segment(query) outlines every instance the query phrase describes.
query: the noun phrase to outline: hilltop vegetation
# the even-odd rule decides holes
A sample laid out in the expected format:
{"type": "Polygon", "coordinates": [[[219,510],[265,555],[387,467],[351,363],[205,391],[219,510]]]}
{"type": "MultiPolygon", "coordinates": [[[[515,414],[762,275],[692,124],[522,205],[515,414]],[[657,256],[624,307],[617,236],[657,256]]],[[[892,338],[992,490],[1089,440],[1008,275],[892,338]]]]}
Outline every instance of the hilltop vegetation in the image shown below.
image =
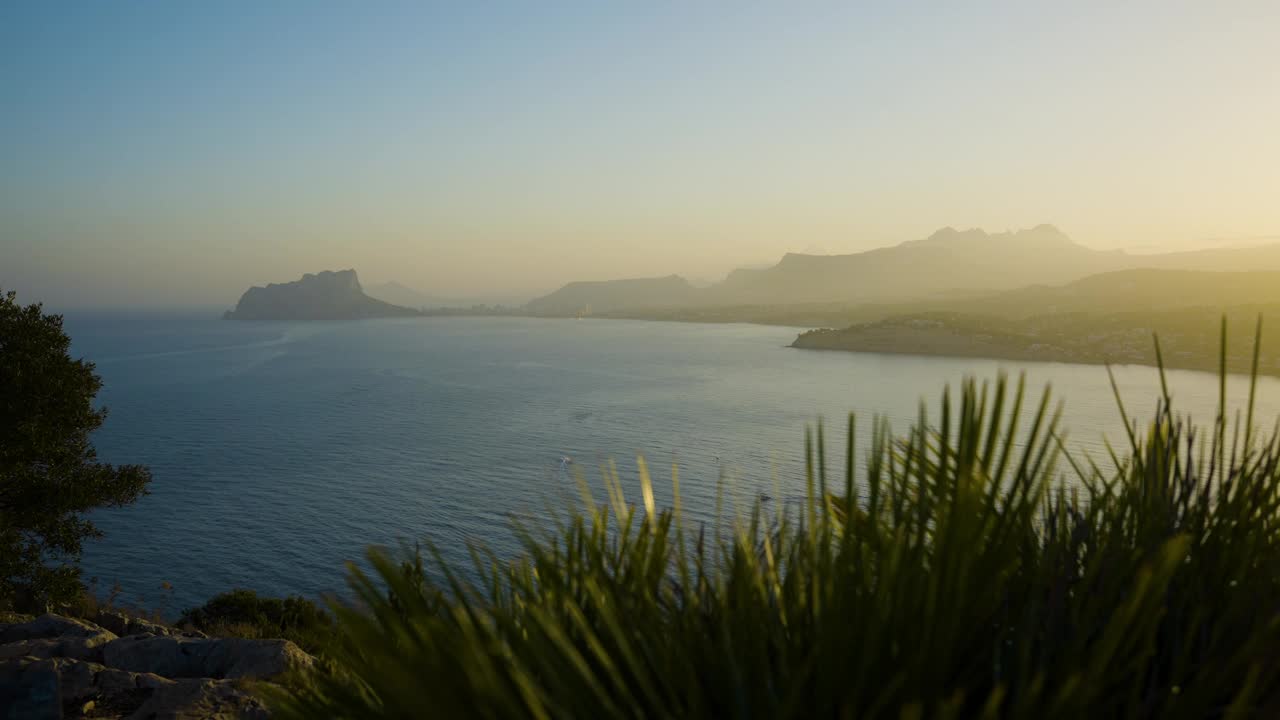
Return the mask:
{"type": "MultiPolygon", "coordinates": [[[[792,345],[798,348],[1090,363],[1158,364],[1151,336],[1160,336],[1166,367],[1216,371],[1219,367],[1220,324],[1224,317],[1235,331],[1226,361],[1231,372],[1250,372],[1252,353],[1252,329],[1259,316],[1280,318],[1280,272],[1229,273],[1157,270],[1132,270],[1094,276],[1059,287],[1031,287],[987,296],[957,299],[946,303],[929,302],[867,307],[831,319],[851,320],[846,328],[804,331],[792,345]]],[[[1274,341],[1263,346],[1258,371],[1270,375],[1280,374],[1280,361],[1274,341]]]]}
{"type": "MultiPolygon", "coordinates": [[[[925,313],[897,316],[836,330],[822,329],[804,332],[796,338],[793,348],[834,350],[1097,364],[1136,364],[1154,366],[1161,362],[1171,368],[1217,371],[1220,367],[1221,324],[1225,317],[1228,328],[1234,328],[1225,362],[1228,372],[1250,373],[1253,365],[1253,327],[1259,316],[1280,317],[1280,305],[1234,307],[1224,311],[1203,308],[1168,311],[1058,314],[1019,319],[949,313],[925,313]],[[1163,357],[1158,357],[1150,338],[1158,335],[1163,357]]],[[[1280,346],[1264,338],[1256,371],[1269,375],[1280,375],[1280,346]]]]}

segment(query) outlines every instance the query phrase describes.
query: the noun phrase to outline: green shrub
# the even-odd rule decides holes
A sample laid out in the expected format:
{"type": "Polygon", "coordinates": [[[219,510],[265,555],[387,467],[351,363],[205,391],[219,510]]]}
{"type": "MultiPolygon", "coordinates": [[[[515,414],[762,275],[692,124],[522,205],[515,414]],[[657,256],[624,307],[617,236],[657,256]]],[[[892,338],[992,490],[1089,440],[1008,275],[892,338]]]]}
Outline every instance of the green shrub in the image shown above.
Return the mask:
{"type": "Polygon", "coordinates": [[[1174,414],[1166,397],[1147,426],[1129,425],[1128,448],[1104,467],[1066,453],[1046,391],[1029,423],[1019,424],[1025,391],[1002,380],[989,388],[966,383],[957,401],[944,393],[939,414],[897,438],[878,420],[861,480],[855,481],[851,417],[842,488],[828,488],[822,429],[808,443],[807,502],[797,514],[757,505],[723,534],[683,527],[676,476],[675,508],[659,511],[641,460],[642,507],[625,504],[616,472],[608,473],[609,502],[569,510],[550,534],[517,526],[525,553],[509,564],[476,547],[468,573],[431,554],[431,573],[413,560],[370,551],[374,576],[350,569],[357,604],[334,607],[340,632],[331,654],[339,671],[316,675],[276,701],[279,717],[467,717],[604,718],[608,717],[1097,718],[1280,717],[1280,436],[1258,434],[1246,418],[1229,434],[1224,410],[1206,432],[1174,414]]]}
{"type": "Polygon", "coordinates": [[[282,638],[291,640],[310,653],[322,653],[333,631],[333,619],[326,611],[314,602],[299,596],[280,598],[259,597],[253,590],[236,589],[216,596],[199,608],[187,610],[177,624],[181,627],[191,626],[211,636],[257,638],[282,638]]]}

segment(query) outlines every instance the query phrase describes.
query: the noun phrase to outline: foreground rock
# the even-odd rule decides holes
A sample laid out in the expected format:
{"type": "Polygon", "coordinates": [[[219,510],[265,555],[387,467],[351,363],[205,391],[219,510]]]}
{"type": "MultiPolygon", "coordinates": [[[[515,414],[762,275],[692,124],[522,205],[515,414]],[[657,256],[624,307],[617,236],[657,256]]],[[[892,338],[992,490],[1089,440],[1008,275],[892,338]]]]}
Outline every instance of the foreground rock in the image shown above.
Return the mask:
{"type": "Polygon", "coordinates": [[[92,623],[53,615],[44,615],[30,622],[8,625],[0,629],[0,660],[19,658],[45,658],[62,657],[80,660],[101,661],[104,645],[117,639],[116,635],[92,623]]]}
{"type": "Polygon", "coordinates": [[[111,667],[138,672],[152,672],[172,678],[273,678],[291,671],[309,668],[314,660],[289,640],[263,640],[232,638],[214,639],[205,638],[161,637],[140,635],[127,637],[108,643],[103,649],[104,663],[111,667]]]}
{"type": "Polygon", "coordinates": [[[0,645],[23,641],[58,638],[84,638],[95,637],[107,632],[104,628],[96,624],[85,621],[52,614],[47,614],[27,622],[0,625],[0,645]]]}
{"type": "Polygon", "coordinates": [[[313,658],[289,641],[184,636],[169,628],[148,623],[136,626],[110,618],[105,619],[123,629],[151,626],[168,634],[145,632],[120,637],[96,624],[55,615],[45,615],[25,623],[0,624],[0,720],[35,718],[39,720],[72,717],[192,720],[196,718],[267,718],[266,706],[249,691],[248,680],[265,681],[312,666],[313,658]]]}

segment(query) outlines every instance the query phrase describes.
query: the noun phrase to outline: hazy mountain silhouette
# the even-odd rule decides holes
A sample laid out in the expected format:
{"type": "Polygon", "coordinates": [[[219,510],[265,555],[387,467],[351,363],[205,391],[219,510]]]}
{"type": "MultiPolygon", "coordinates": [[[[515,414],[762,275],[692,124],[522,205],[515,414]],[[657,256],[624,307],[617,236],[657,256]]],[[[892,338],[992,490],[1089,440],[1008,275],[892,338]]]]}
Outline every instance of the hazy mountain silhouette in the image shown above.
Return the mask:
{"type": "Polygon", "coordinates": [[[224,319],[247,320],[339,320],[367,318],[417,316],[419,311],[372,298],[364,293],[354,270],[343,270],[306,274],[298,281],[253,287],[244,293],[234,310],[225,314],[224,319]]]}
{"type": "Polygon", "coordinates": [[[1280,270],[1280,244],[1267,244],[1249,247],[1217,248],[1148,255],[1135,255],[1127,256],[1135,267],[1161,269],[1230,272],[1261,271],[1280,270]]]}
{"type": "Polygon", "coordinates": [[[1249,272],[1142,269],[1102,273],[1059,286],[1032,286],[986,296],[961,299],[946,303],[934,302],[932,309],[1010,317],[1026,317],[1049,314],[1159,311],[1193,308],[1220,308],[1280,303],[1280,270],[1249,272]]]}
{"type": "Polygon", "coordinates": [[[1029,230],[991,234],[979,229],[959,231],[947,226],[924,239],[849,255],[823,256],[788,254],[775,266],[762,270],[732,272],[723,284],[714,289],[714,303],[787,303],[844,301],[875,302],[915,299],[953,290],[980,291],[1008,289],[1033,284],[1056,284],[1124,266],[1126,255],[1117,251],[1107,252],[1092,250],[1076,244],[1052,225],[1042,225],[1029,230]]]}
{"type": "Polygon", "coordinates": [[[722,283],[703,289],[646,281],[575,283],[529,304],[529,308],[544,314],[572,312],[589,303],[600,311],[683,306],[781,305],[809,303],[889,303],[991,293],[1036,285],[1060,285],[1096,274],[1141,268],[1227,271],[1280,270],[1280,244],[1243,248],[1226,248],[1162,254],[1136,255],[1120,251],[1102,251],[1080,246],[1051,224],[1002,234],[946,227],[923,239],[849,255],[812,255],[789,253],[771,268],[734,270],[722,283]],[[563,310],[559,299],[573,299],[563,310]]]}
{"type": "Polygon", "coordinates": [[[467,309],[479,306],[502,307],[516,307],[524,305],[528,300],[529,295],[510,295],[498,293],[484,294],[472,296],[454,296],[446,297],[429,294],[395,281],[390,281],[364,287],[364,292],[371,297],[396,305],[426,310],[451,309],[467,309]]]}
{"type": "Polygon", "coordinates": [[[465,301],[430,295],[397,282],[391,281],[369,286],[364,288],[364,293],[373,298],[396,305],[412,308],[444,307],[462,305],[465,301]]]}
{"type": "Polygon", "coordinates": [[[626,309],[685,305],[697,301],[701,291],[679,275],[671,275],[666,277],[602,281],[582,281],[570,283],[550,294],[530,301],[525,307],[525,311],[538,315],[565,315],[626,309]]]}

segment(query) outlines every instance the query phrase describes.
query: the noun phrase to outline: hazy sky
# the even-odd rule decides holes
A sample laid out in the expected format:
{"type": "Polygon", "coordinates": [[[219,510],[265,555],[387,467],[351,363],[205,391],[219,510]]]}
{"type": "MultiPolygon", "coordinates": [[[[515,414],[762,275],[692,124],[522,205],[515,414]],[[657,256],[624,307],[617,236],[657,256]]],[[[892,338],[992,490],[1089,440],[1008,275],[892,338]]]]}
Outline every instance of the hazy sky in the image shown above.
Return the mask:
{"type": "Polygon", "coordinates": [[[356,267],[365,283],[394,279],[442,296],[549,291],[565,281],[668,274],[714,279],[736,265],[767,263],[787,251],[848,252],[920,237],[943,225],[1001,230],[1050,222],[1093,247],[1185,247],[1205,240],[1280,234],[1280,2],[775,3],[771,9],[731,3],[521,3],[427,3],[133,2],[10,2],[0,7],[0,286],[55,304],[233,304],[244,287],[326,268],[356,267]]]}

